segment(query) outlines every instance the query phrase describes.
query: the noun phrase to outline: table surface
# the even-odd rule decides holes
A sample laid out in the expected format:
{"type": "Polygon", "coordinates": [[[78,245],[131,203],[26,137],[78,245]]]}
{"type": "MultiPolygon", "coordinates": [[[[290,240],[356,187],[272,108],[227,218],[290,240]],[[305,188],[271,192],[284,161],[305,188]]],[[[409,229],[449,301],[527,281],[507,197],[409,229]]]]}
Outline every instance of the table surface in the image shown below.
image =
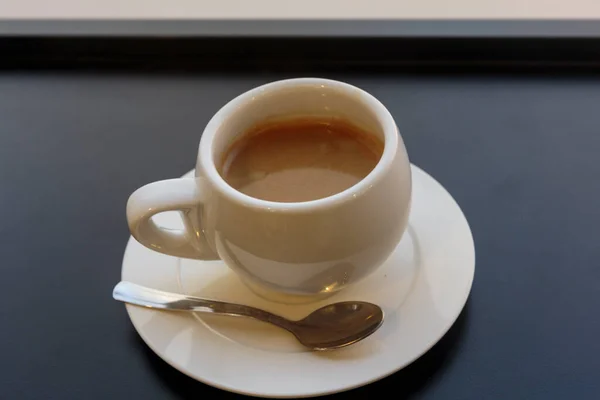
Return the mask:
{"type": "MultiPolygon", "coordinates": [[[[599,312],[600,278],[598,237],[600,188],[600,77],[595,76],[407,75],[388,73],[375,76],[328,73],[325,77],[344,80],[366,89],[382,100],[397,120],[413,162],[440,180],[463,208],[473,231],[477,257],[475,280],[468,304],[452,329],[432,350],[403,370],[379,382],[354,391],[362,397],[383,388],[400,397],[431,399],[597,399],[600,395],[600,321],[599,312]]],[[[0,238],[2,296],[0,340],[1,351],[0,399],[180,399],[216,394],[228,398],[235,396],[204,385],[177,372],[150,351],[137,336],[122,305],[110,299],[112,287],[120,278],[121,261],[128,236],[124,208],[129,193],[146,182],[179,176],[193,167],[199,137],[206,122],[229,99],[258,84],[290,76],[265,72],[259,74],[149,75],[4,71],[0,75],[0,204],[3,211],[0,238]]]]}

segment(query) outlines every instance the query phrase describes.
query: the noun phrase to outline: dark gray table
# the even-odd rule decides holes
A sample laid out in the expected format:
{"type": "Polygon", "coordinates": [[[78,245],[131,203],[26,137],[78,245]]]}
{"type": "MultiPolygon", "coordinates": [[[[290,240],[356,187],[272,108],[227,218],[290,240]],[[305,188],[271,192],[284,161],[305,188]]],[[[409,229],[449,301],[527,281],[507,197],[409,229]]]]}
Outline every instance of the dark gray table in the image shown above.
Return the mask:
{"type": "MultiPolygon", "coordinates": [[[[600,213],[600,77],[469,76],[397,75],[389,72],[378,76],[323,74],[361,86],[383,100],[397,120],[413,161],[443,183],[462,207],[473,229],[477,256],[476,276],[470,299],[454,327],[431,351],[407,368],[379,382],[354,391],[364,397],[378,389],[390,390],[388,396],[433,399],[598,399],[600,395],[600,247],[598,243],[600,213]]],[[[180,175],[192,168],[202,127],[219,107],[237,94],[259,84],[288,76],[266,73],[254,75],[155,75],[28,72],[1,72],[0,77],[0,249],[1,260],[0,399],[143,399],[202,398],[209,395],[235,397],[191,380],[170,367],[150,351],[136,335],[122,305],[111,300],[111,289],[120,277],[121,260],[128,235],[124,212],[127,195],[143,183],[180,175]]]]}

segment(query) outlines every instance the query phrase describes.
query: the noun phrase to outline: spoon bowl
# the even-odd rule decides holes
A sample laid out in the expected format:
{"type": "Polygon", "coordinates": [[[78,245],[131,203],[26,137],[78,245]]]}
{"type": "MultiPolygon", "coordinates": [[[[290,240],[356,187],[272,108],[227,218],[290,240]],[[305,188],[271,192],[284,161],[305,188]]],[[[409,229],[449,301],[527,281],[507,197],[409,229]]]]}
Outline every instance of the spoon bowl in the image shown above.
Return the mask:
{"type": "Polygon", "coordinates": [[[316,310],[301,320],[295,321],[290,330],[304,346],[317,350],[324,350],[340,348],[353,344],[369,336],[377,330],[383,322],[384,317],[383,310],[378,306],[371,303],[354,301],[336,303],[325,306],[316,310]]]}

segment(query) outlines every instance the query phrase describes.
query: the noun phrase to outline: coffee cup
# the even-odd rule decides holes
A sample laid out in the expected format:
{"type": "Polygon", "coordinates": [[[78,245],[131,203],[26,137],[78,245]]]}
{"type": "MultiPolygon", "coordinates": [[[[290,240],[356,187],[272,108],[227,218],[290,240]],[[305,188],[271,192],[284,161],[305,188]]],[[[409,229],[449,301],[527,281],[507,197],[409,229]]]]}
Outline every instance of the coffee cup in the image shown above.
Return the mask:
{"type": "Polygon", "coordinates": [[[284,80],[266,84],[243,93],[222,107],[210,120],[201,136],[194,177],[167,180],[150,183],[136,190],[127,202],[127,218],[132,237],[148,248],[171,256],[203,260],[220,259],[254,291],[271,299],[316,299],[336,292],[365,278],[382,264],[396,247],[406,229],[411,200],[411,174],[408,156],[394,119],[381,102],[368,93],[354,86],[338,81],[314,78],[284,80]],[[381,157],[370,173],[355,185],[331,196],[303,202],[275,202],[252,197],[235,189],[224,180],[219,171],[218,164],[230,145],[244,132],[262,121],[299,116],[331,117],[346,120],[375,136],[384,143],[381,157]],[[166,229],[154,223],[152,216],[165,211],[179,211],[183,222],[183,230],[166,229]]]}

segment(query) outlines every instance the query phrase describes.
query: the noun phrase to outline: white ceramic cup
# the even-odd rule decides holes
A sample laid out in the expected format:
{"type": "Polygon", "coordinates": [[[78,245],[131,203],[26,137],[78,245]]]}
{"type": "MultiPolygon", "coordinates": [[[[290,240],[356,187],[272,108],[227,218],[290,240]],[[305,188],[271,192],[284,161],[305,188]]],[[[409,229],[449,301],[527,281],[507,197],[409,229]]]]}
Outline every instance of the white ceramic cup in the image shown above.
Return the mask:
{"type": "Polygon", "coordinates": [[[411,176],[409,160],[401,137],[391,114],[375,97],[356,87],[337,81],[312,78],[302,78],[274,82],[255,88],[235,98],[218,111],[207,125],[201,137],[194,178],[159,181],[143,186],[132,194],[127,205],[127,217],[131,233],[140,243],[155,251],[178,257],[198,259],[221,259],[254,290],[271,299],[282,300],[281,295],[299,298],[313,298],[334,292],[367,276],[383,263],[395,248],[406,228],[411,200],[411,176]],[[262,200],[243,194],[227,184],[217,170],[223,154],[235,139],[257,123],[268,119],[308,116],[344,118],[384,141],[384,151],[376,167],[356,185],[332,196],[307,202],[283,203],[262,200]],[[159,212],[180,210],[185,229],[180,231],[167,230],[156,225],[151,217],[159,212]]]}

